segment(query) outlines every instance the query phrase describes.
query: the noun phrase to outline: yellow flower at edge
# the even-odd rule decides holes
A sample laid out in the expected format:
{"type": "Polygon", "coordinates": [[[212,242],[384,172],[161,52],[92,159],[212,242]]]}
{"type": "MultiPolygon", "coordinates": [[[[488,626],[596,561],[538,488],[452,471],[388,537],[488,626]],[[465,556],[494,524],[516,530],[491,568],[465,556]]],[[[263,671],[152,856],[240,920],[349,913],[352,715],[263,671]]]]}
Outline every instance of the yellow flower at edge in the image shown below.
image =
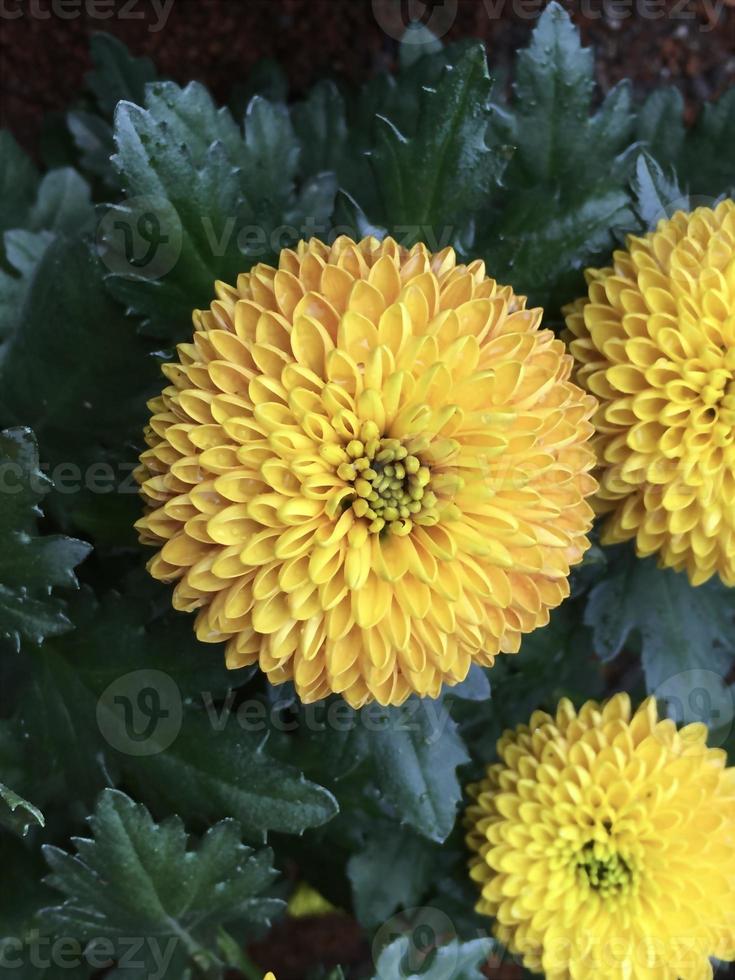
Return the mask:
{"type": "Polygon", "coordinates": [[[594,503],[599,512],[608,515],[603,528],[603,544],[635,539],[639,556],[658,554],[662,564],[687,572],[694,586],[718,573],[725,584],[735,586],[735,201],[725,200],[713,209],[701,207],[688,214],[679,211],[669,220],[662,220],[654,233],[628,239],[628,251],[615,251],[611,268],[588,270],[589,295],[565,310],[572,339],[570,348],[578,363],[576,381],[599,398],[594,445],[598,455],[600,488],[594,503]]]}
{"type": "Polygon", "coordinates": [[[143,541],[161,549],[148,565],[153,577],[176,584],[172,600],[177,610],[197,611],[196,634],[204,642],[226,641],[226,664],[232,668],[257,663],[275,685],[291,679],[304,703],[340,692],[351,705],[401,703],[413,692],[435,698],[443,685],[463,681],[473,661],[491,667],[497,652],[517,652],[522,634],[541,626],[568,593],[568,573],[588,547],[594,455],[588,444],[595,401],[569,380],[573,360],[550,331],[539,329],[542,310],[525,310],[525,300],[486,276],[482,261],[459,266],[450,247],[432,256],[422,244],[408,251],[392,240],[340,238],[330,246],[314,239],[281,252],[278,269],[258,264],[232,287],[219,282],[209,311],[195,311],[193,341],[178,346],[179,361],[163,368],[170,385],[150,404],[152,416],[138,474],[147,513],[137,524],[143,541]]]}
{"type": "Polygon", "coordinates": [[[485,779],[467,790],[473,801],[466,813],[472,877],[482,889],[477,911],[495,917],[495,933],[531,970],[544,972],[548,980],[644,980],[703,980],[713,975],[708,957],[735,960],[735,768],[726,768],[726,752],[706,746],[707,726],[692,723],[678,731],[672,720],[659,720],[654,699],[646,700],[632,717],[629,696],[620,693],[603,705],[588,701],[577,714],[569,701],[560,701],[555,718],[539,710],[526,724],[504,734],[498,743],[499,763],[489,766],[485,779]]]}
{"type": "Polygon", "coordinates": [[[303,918],[327,916],[335,913],[339,914],[339,910],[326,899],[314,888],[306,882],[302,881],[297,886],[288,902],[287,913],[291,918],[303,918]]]}
{"type": "Polygon", "coordinates": [[[276,980],[275,976],[271,971],[264,976],[263,980],[276,980]]]}

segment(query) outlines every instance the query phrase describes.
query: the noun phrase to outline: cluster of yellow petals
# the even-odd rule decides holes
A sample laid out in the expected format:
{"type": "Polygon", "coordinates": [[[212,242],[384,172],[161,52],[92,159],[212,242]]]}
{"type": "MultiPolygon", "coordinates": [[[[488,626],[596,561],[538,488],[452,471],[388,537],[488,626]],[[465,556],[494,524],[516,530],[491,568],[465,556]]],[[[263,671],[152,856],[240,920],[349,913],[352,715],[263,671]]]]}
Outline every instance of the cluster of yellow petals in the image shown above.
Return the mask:
{"type": "Polygon", "coordinates": [[[726,768],[726,752],[706,746],[707,727],[696,723],[678,730],[672,720],[659,720],[654,699],[647,700],[632,717],[629,696],[620,693],[603,705],[588,701],[577,714],[569,701],[560,701],[555,718],[539,710],[526,725],[505,733],[498,743],[499,762],[489,767],[485,779],[468,790],[473,801],[466,813],[472,876],[481,889],[478,912],[496,917],[495,933],[531,970],[544,972],[548,980],[595,977],[604,980],[702,980],[713,975],[708,956],[735,960],[735,768],[726,768]]]}
{"type": "Polygon", "coordinates": [[[589,295],[568,308],[567,324],[573,338],[570,348],[578,364],[576,380],[600,400],[595,421],[600,487],[595,506],[608,515],[602,532],[604,544],[635,538],[639,556],[658,553],[662,564],[687,572],[694,586],[718,573],[727,585],[735,585],[735,201],[725,200],[713,209],[701,207],[688,214],[678,212],[645,237],[629,237],[628,250],[614,252],[612,268],[588,271],[589,295]]]}
{"type": "Polygon", "coordinates": [[[163,367],[170,384],[150,406],[153,413],[138,474],[147,513],[138,524],[142,540],[161,548],[148,567],[159,580],[176,582],[173,603],[180,610],[198,610],[196,632],[204,642],[227,641],[226,662],[231,668],[257,663],[274,684],[292,679],[304,703],[341,692],[350,704],[401,704],[412,692],[435,697],[443,684],[463,681],[473,661],[489,667],[498,652],[516,652],[522,634],[547,623],[549,611],[567,597],[570,566],[582,559],[593,514],[587,498],[594,490],[591,418],[596,401],[570,381],[573,359],[549,330],[539,330],[542,310],[526,310],[525,300],[486,276],[482,261],[459,266],[451,247],[433,255],[421,244],[407,251],[392,240],[338,238],[331,246],[313,239],[281,253],[278,269],[261,264],[239,277],[236,287],[218,283],[210,310],[195,312],[193,342],[178,345],[179,362],[163,367]]]}

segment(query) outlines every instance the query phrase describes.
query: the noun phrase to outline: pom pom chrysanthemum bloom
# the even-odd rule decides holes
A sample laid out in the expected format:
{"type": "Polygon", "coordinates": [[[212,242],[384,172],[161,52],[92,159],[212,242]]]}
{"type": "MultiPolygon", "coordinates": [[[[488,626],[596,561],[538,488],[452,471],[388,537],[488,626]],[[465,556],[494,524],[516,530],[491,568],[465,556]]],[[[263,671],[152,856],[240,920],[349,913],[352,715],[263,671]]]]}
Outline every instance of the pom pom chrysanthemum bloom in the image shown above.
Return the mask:
{"type": "Polygon", "coordinates": [[[293,679],[304,702],[340,691],[352,705],[401,703],[412,692],[430,696],[465,677],[473,659],[489,667],[498,651],[517,651],[521,634],[547,622],[548,612],[568,595],[567,575],[587,547],[594,455],[588,444],[595,401],[569,380],[573,360],[549,331],[539,330],[541,310],[525,310],[525,300],[486,277],[482,261],[458,266],[451,248],[432,256],[423,245],[407,251],[392,241],[338,239],[331,247],[315,240],[281,252],[279,270],[259,264],[233,287],[218,282],[210,310],[194,314],[194,342],[178,346],[180,361],[163,368],[171,384],[155,402],[139,477],[148,513],[138,524],[143,541],[162,547],[149,566],[155,578],[175,582],[174,606],[198,611],[196,633],[203,642],[227,641],[226,658],[230,668],[258,662],[274,684],[293,679]]]}
{"type": "Polygon", "coordinates": [[[735,585],[735,201],[725,200],[714,209],[704,207],[661,221],[655,233],[629,239],[628,250],[614,252],[613,267],[588,271],[589,296],[568,308],[567,324],[574,338],[570,348],[578,363],[577,381],[601,400],[595,419],[600,486],[596,499],[597,510],[609,515],[603,528],[603,542],[612,543],[635,538],[639,555],[658,553],[662,564],[686,571],[695,586],[718,572],[725,584],[735,585]]]}
{"type": "Polygon", "coordinates": [[[474,801],[467,811],[468,845],[474,853],[470,872],[482,890],[477,911],[496,917],[496,935],[534,971],[543,971],[549,980],[572,978],[691,980],[712,976],[708,956],[735,959],[735,769],[726,767],[726,752],[706,746],[707,727],[696,723],[678,731],[672,720],[658,720],[654,699],[647,700],[632,717],[629,696],[620,693],[603,706],[589,701],[577,714],[569,701],[561,700],[555,718],[537,711],[527,725],[505,733],[498,744],[500,762],[489,767],[485,780],[469,789],[474,801]]]}

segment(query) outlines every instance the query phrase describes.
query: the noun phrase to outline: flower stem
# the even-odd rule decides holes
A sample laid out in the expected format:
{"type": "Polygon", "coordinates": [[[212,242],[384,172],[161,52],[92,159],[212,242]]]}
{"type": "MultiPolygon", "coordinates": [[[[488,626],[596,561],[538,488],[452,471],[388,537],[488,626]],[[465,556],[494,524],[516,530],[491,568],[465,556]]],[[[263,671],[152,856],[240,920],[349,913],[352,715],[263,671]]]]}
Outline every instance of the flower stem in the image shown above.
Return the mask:
{"type": "Polygon", "coordinates": [[[262,980],[263,973],[234,938],[221,927],[219,933],[219,946],[228,965],[235,967],[249,980],[262,980]]]}

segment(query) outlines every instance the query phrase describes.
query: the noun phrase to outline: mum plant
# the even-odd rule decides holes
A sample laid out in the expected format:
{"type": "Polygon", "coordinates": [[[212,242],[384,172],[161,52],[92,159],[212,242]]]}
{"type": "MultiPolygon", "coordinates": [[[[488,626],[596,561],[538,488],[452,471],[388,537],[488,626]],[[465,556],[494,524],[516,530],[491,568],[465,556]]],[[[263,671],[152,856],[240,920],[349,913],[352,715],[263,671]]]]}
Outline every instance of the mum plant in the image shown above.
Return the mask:
{"type": "Polygon", "coordinates": [[[484,48],[475,42],[444,46],[414,26],[395,75],[379,75],[357,92],[327,80],[293,103],[279,67],[266,64],[220,108],[201,84],[175,85],[105,34],[94,38],[87,92],[46,134],[43,176],[7,132],[0,137],[2,251],[0,273],[0,666],[4,696],[0,721],[0,962],[8,978],[260,978],[275,965],[268,952],[298,918],[326,915],[338,934],[356,919],[366,948],[351,964],[315,963],[309,976],[471,980],[501,968],[558,977],[703,978],[735,955],[735,672],[735,94],[730,90],[685,127],[679,94],[665,88],[638,102],[626,83],[599,98],[591,62],[564,10],[551,3],[516,62],[512,87],[493,86],[484,48]]]}

